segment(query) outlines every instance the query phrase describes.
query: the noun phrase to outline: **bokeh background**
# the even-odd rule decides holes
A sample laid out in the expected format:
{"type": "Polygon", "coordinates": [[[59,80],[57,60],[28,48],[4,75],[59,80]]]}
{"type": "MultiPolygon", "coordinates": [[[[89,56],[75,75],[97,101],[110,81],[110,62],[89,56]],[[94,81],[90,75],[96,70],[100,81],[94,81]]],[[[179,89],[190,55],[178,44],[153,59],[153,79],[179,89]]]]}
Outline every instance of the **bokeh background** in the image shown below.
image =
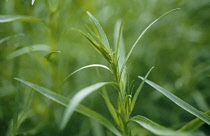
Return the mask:
{"type": "MultiPolygon", "coordinates": [[[[18,131],[19,136],[25,135],[34,136],[55,136],[59,135],[80,136],[112,136],[110,132],[94,121],[75,112],[66,129],[62,132],[59,132],[59,127],[63,115],[64,107],[35,92],[31,89],[23,85],[18,84],[13,78],[16,77],[43,86],[63,95],[70,99],[77,91],[85,87],[100,81],[108,81],[112,80],[111,76],[102,69],[88,69],[76,74],[70,78],[60,88],[60,85],[65,77],[75,70],[83,66],[91,64],[102,64],[107,65],[107,63],[91,46],[88,42],[75,28],[85,31],[88,24],[90,24],[86,11],[90,12],[98,19],[105,31],[112,47],[114,43],[114,26],[117,21],[126,18],[123,34],[124,45],[127,53],[142,31],[154,20],[166,12],[175,8],[181,8],[181,9],[163,18],[148,30],[141,40],[140,40],[131,57],[128,68],[130,81],[134,80],[135,89],[141,81],[138,76],[144,76],[151,67],[155,65],[155,69],[150,74],[149,79],[169,90],[176,95],[193,106],[202,111],[210,111],[210,0],[204,0],[195,1],[189,0],[100,0],[36,0],[33,6],[30,0],[0,0],[0,15],[20,15],[33,16],[44,20],[46,23],[17,21],[6,23],[0,23],[0,135],[3,136],[7,134],[13,117],[14,108],[17,108],[20,114],[24,110],[24,119],[18,131]],[[61,52],[52,54],[48,60],[46,59],[47,51],[31,51],[27,53],[13,57],[9,57],[12,53],[25,47],[30,47],[34,45],[46,45],[50,47],[50,51],[59,51],[61,52]],[[16,93],[19,88],[20,92],[20,99],[17,104],[15,100],[16,93]],[[1,40],[10,36],[15,36],[7,40],[1,40]]],[[[141,114],[162,125],[177,129],[195,117],[177,106],[158,92],[145,84],[137,102],[133,115],[141,114]]],[[[85,105],[111,119],[106,106],[99,93],[95,93],[82,102],[85,105]]],[[[210,126],[204,125],[197,131],[199,136],[208,136],[210,132],[210,126]]],[[[116,101],[117,94],[111,88],[107,88],[112,101],[116,101]]],[[[140,129],[139,136],[151,136],[153,135],[140,129]]]]}

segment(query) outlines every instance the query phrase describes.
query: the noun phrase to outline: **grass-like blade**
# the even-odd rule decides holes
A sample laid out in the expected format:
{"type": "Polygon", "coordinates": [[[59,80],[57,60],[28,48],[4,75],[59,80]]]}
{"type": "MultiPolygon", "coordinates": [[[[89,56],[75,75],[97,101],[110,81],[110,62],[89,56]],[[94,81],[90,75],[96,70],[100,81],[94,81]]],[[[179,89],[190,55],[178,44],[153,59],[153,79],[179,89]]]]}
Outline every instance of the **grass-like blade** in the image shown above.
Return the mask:
{"type": "Polygon", "coordinates": [[[0,23],[4,23],[16,21],[31,22],[43,22],[43,20],[41,20],[41,19],[30,16],[16,15],[0,15],[0,23]]]}
{"type": "Polygon", "coordinates": [[[66,77],[62,82],[61,87],[65,81],[70,77],[76,73],[84,69],[95,67],[98,67],[106,69],[110,71],[111,73],[111,71],[107,66],[100,64],[93,64],[89,65],[82,67],[79,69],[73,72],[66,77]]]}
{"type": "MultiPolygon", "coordinates": [[[[194,131],[203,125],[205,122],[198,118],[197,118],[193,120],[188,123],[179,129],[178,131],[182,132],[183,131],[187,131],[191,132],[194,131]]],[[[206,114],[210,116],[210,111],[209,111],[204,114],[206,114]]]]}
{"type": "MultiPolygon", "coordinates": [[[[173,94],[166,90],[160,86],[148,80],[145,80],[145,82],[151,86],[164,95],[172,101],[183,109],[194,115],[199,118],[205,122],[209,125],[210,125],[210,116],[207,115],[193,107],[179,98],[173,94]]],[[[139,76],[140,79],[144,80],[144,78],[139,76]]]]}
{"type": "Polygon", "coordinates": [[[24,47],[19,49],[13,52],[7,56],[7,59],[12,59],[19,56],[30,52],[37,51],[42,51],[49,52],[50,51],[50,47],[47,45],[32,45],[34,46],[24,47]]]}
{"type": "Polygon", "coordinates": [[[165,127],[158,124],[143,116],[139,115],[138,115],[134,117],[129,120],[135,122],[139,124],[146,129],[152,133],[157,135],[164,136],[192,136],[191,134],[180,132],[175,131],[165,127]]]}
{"type": "Polygon", "coordinates": [[[98,31],[101,38],[102,42],[107,49],[110,49],[110,46],[106,35],[103,29],[100,24],[97,20],[91,13],[87,11],[87,13],[90,18],[94,24],[97,29],[97,31],[98,31]]]}
{"type": "Polygon", "coordinates": [[[85,34],[85,33],[79,30],[78,31],[84,36],[86,37],[84,38],[88,38],[87,39],[97,52],[101,55],[108,61],[110,60],[110,57],[108,51],[105,47],[100,45],[89,33],[85,34]]]}
{"type": "MultiPolygon", "coordinates": [[[[121,71],[123,64],[125,60],[125,49],[123,40],[123,36],[122,31],[123,33],[123,28],[124,22],[120,20],[116,22],[115,27],[114,33],[115,47],[115,56],[114,56],[118,62],[117,61],[118,65],[118,70],[121,71]]],[[[123,69],[121,74],[120,75],[121,84],[124,85],[124,89],[126,84],[127,78],[126,67],[123,68],[125,69],[123,69]]]]}
{"type": "Polygon", "coordinates": [[[94,39],[90,34],[85,34],[83,31],[79,30],[78,30],[90,43],[96,50],[98,53],[102,55],[102,52],[100,50],[100,46],[94,39]]]}
{"type": "Polygon", "coordinates": [[[160,19],[169,14],[175,11],[180,9],[181,8],[178,8],[174,9],[164,14],[155,20],[144,29],[144,30],[137,39],[130,50],[127,56],[126,57],[125,62],[124,62],[122,70],[123,70],[131,54],[133,50],[137,44],[138,42],[149,28],[160,19]]]}
{"type": "Polygon", "coordinates": [[[119,121],[118,116],[114,107],[108,98],[107,98],[102,94],[101,94],[105,101],[110,113],[117,124],[119,124],[119,121]]]}
{"type": "Polygon", "coordinates": [[[134,95],[132,100],[131,107],[131,111],[130,111],[131,113],[134,107],[139,94],[145,82],[145,80],[148,76],[154,67],[152,67],[147,73],[145,77],[144,78],[144,79],[139,86],[134,95]]]}
{"type": "Polygon", "coordinates": [[[13,38],[20,37],[18,36],[23,36],[23,34],[18,34],[16,35],[11,36],[7,37],[6,37],[0,40],[0,44],[1,44],[13,38]]]}
{"type": "Polygon", "coordinates": [[[97,83],[87,87],[79,91],[77,91],[79,92],[75,94],[71,100],[71,101],[68,105],[67,109],[65,111],[61,125],[61,127],[59,128],[64,129],[71,117],[74,111],[81,101],[85,98],[90,94],[102,87],[106,85],[111,84],[113,85],[117,83],[111,82],[100,82],[102,83],[97,83]]]}
{"type": "Polygon", "coordinates": [[[120,60],[118,60],[119,69],[121,69],[122,66],[124,61],[125,61],[125,50],[124,46],[122,33],[123,29],[123,22],[120,20],[116,22],[115,27],[114,33],[115,47],[116,56],[115,57],[120,60]]]}
{"type": "MultiPolygon", "coordinates": [[[[118,130],[117,130],[113,124],[104,117],[96,112],[80,104],[76,107],[76,111],[84,115],[97,121],[103,125],[116,135],[118,136],[122,136],[118,130]]],[[[70,102],[67,98],[60,95],[50,90],[40,86],[18,78],[13,78],[18,81],[19,81],[24,84],[32,88],[43,95],[52,100],[66,107],[67,107],[70,102]]]]}

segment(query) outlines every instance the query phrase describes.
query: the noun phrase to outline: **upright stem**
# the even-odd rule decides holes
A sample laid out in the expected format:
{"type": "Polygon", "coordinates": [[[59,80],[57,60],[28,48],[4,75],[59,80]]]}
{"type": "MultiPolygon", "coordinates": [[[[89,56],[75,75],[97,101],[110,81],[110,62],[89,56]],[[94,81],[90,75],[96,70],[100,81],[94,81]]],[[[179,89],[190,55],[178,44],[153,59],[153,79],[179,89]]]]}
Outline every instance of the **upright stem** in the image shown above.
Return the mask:
{"type": "MultiPolygon", "coordinates": [[[[127,125],[127,123],[129,119],[129,112],[127,112],[128,104],[128,99],[129,99],[125,89],[124,86],[125,83],[123,82],[122,81],[119,68],[118,64],[116,59],[112,59],[112,63],[110,64],[111,66],[112,71],[115,82],[117,82],[118,86],[118,96],[119,94],[118,101],[118,113],[120,114],[119,121],[120,119],[118,126],[121,130],[124,133],[121,135],[125,136],[129,136],[130,135],[129,133],[130,131],[127,125]]],[[[110,57],[113,58],[115,57],[110,57]]]]}

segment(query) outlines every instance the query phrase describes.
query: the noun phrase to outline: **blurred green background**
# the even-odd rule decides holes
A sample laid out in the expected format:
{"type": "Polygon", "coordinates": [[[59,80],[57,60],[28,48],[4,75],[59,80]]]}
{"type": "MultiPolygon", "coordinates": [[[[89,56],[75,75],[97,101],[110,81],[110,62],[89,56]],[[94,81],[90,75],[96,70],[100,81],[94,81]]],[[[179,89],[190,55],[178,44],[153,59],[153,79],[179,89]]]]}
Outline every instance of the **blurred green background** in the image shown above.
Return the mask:
{"type": "MultiPolygon", "coordinates": [[[[151,67],[155,65],[155,69],[150,74],[149,79],[169,90],[176,95],[193,106],[202,111],[206,111],[210,110],[210,23],[210,0],[204,0],[197,1],[187,0],[105,0],[47,0],[36,0],[33,6],[30,0],[0,0],[0,15],[20,15],[33,16],[37,18],[43,19],[46,23],[34,22],[25,22],[19,21],[4,23],[0,23],[0,135],[3,136],[8,133],[10,124],[13,117],[14,108],[17,108],[20,114],[25,108],[24,120],[18,131],[18,135],[45,136],[55,136],[59,135],[70,136],[107,136],[112,135],[104,128],[95,122],[75,112],[73,117],[66,129],[61,133],[58,129],[63,115],[64,107],[33,91],[29,88],[20,84],[12,78],[17,77],[45,87],[70,98],[79,90],[85,87],[100,81],[108,81],[112,80],[110,75],[102,69],[88,69],[76,74],[66,81],[61,88],[60,85],[65,77],[75,70],[83,66],[91,64],[103,64],[107,65],[107,62],[93,49],[85,38],[74,28],[86,31],[86,26],[90,23],[86,11],[90,12],[98,19],[105,31],[112,46],[114,44],[113,37],[115,23],[121,19],[126,18],[123,34],[124,42],[127,53],[141,32],[154,20],[164,13],[175,8],[181,8],[181,10],[175,12],[165,17],[159,21],[147,31],[136,47],[129,61],[129,77],[130,81],[134,80],[135,87],[139,86],[140,80],[137,76],[144,76],[151,67]],[[47,51],[31,51],[22,55],[17,56],[10,58],[11,54],[20,49],[26,47],[30,47],[34,45],[47,45],[51,48],[50,51],[59,51],[61,52],[52,54],[48,60],[46,59],[47,51]],[[20,100],[15,104],[15,98],[18,87],[20,91],[20,100]],[[6,40],[1,40],[10,36],[15,36],[6,40]]],[[[145,84],[136,105],[133,115],[141,114],[162,125],[176,129],[195,118],[195,117],[180,108],[152,88],[145,84]]],[[[111,119],[106,106],[99,93],[95,93],[82,102],[85,105],[111,119]]],[[[203,136],[208,136],[210,132],[210,126],[204,125],[198,130],[198,135],[203,136]]],[[[112,90],[108,92],[113,101],[116,100],[117,95],[112,90]]],[[[144,136],[148,135],[143,133],[138,136],[144,136]]]]}

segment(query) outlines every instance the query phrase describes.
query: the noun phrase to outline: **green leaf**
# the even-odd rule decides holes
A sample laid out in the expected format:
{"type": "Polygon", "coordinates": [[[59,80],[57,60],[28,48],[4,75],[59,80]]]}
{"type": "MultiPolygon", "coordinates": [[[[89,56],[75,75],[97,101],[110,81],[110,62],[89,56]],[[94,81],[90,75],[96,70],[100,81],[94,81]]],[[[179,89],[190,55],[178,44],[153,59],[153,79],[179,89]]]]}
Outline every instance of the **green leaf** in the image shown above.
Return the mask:
{"type": "Polygon", "coordinates": [[[102,94],[101,94],[105,101],[110,113],[117,124],[119,124],[119,120],[117,115],[116,110],[108,98],[107,98],[102,94]]]}
{"type": "Polygon", "coordinates": [[[0,44],[1,44],[13,38],[20,37],[18,36],[23,36],[23,34],[17,34],[17,35],[6,37],[0,40],[0,44]]]}
{"type": "Polygon", "coordinates": [[[16,15],[0,15],[0,23],[4,23],[16,21],[31,22],[43,22],[43,20],[41,20],[41,19],[30,16],[16,15]]]}
{"type": "MultiPolygon", "coordinates": [[[[189,131],[190,132],[194,131],[203,125],[205,122],[198,118],[197,118],[193,120],[188,123],[178,130],[180,132],[185,131],[189,131]]],[[[209,115],[210,115],[210,111],[209,111],[204,114],[209,115]]]]}
{"type": "Polygon", "coordinates": [[[160,19],[169,14],[175,11],[180,9],[181,8],[177,8],[175,9],[174,9],[164,14],[155,20],[150,24],[146,27],[146,29],[142,32],[133,45],[128,54],[123,65],[122,71],[123,70],[131,54],[138,42],[149,28],[160,19]]]}
{"type": "Polygon", "coordinates": [[[77,91],[79,92],[75,94],[71,100],[71,101],[68,105],[67,109],[65,111],[61,126],[61,129],[64,129],[71,117],[74,111],[81,101],[90,94],[102,87],[109,84],[113,85],[117,83],[111,82],[100,82],[102,83],[97,83],[88,87],[85,88],[79,91],[77,91]]]}
{"type": "MultiPolygon", "coordinates": [[[[166,90],[160,86],[148,80],[145,80],[146,84],[147,83],[158,91],[164,95],[176,104],[185,110],[199,118],[205,122],[209,125],[210,125],[210,116],[207,115],[193,107],[179,98],[173,94],[166,90]]],[[[140,77],[143,81],[144,79],[144,78],[139,76],[139,79],[140,77]]]]}
{"type": "Polygon", "coordinates": [[[45,56],[46,59],[50,62],[52,59],[53,54],[60,53],[62,52],[60,51],[52,51],[46,55],[45,56]]]}
{"type": "Polygon", "coordinates": [[[141,83],[136,91],[132,100],[131,107],[131,109],[130,114],[132,112],[134,107],[139,94],[144,84],[146,79],[150,73],[151,71],[154,67],[152,67],[148,72],[144,78],[144,79],[141,83]]]}
{"type": "Polygon", "coordinates": [[[193,136],[190,134],[181,132],[177,132],[168,128],[165,127],[158,124],[143,116],[139,115],[138,115],[134,117],[129,120],[135,122],[139,124],[146,129],[151,132],[157,135],[164,136],[193,136]]]}
{"type": "Polygon", "coordinates": [[[91,44],[96,50],[98,53],[102,55],[103,54],[100,50],[100,46],[90,34],[86,34],[82,31],[78,30],[91,44]]]}
{"type": "Polygon", "coordinates": [[[115,46],[116,54],[116,58],[120,60],[118,60],[119,69],[121,69],[122,66],[124,61],[125,61],[125,50],[123,40],[122,34],[123,28],[123,22],[120,20],[116,22],[115,27],[114,34],[115,44],[116,48],[115,46]]]}
{"type": "Polygon", "coordinates": [[[125,49],[124,45],[122,32],[123,30],[123,23],[125,23],[121,21],[117,21],[115,25],[114,35],[115,45],[115,59],[117,60],[118,66],[118,71],[122,72],[121,74],[120,72],[120,76],[121,84],[122,88],[126,88],[127,77],[126,72],[126,67],[121,71],[121,70],[123,66],[123,64],[125,60],[125,49]]]}
{"type": "Polygon", "coordinates": [[[7,60],[8,58],[9,60],[24,54],[34,51],[44,51],[49,52],[50,51],[50,47],[47,45],[35,45],[28,47],[24,47],[17,50],[13,52],[7,56],[7,60]]]}
{"type": "Polygon", "coordinates": [[[84,38],[88,38],[87,39],[98,53],[104,57],[109,63],[110,60],[110,55],[106,48],[105,47],[100,45],[90,34],[86,34],[83,32],[79,30],[78,31],[84,36],[86,37],[84,38]]]}
{"type": "MultiPolygon", "coordinates": [[[[96,112],[80,104],[76,107],[76,111],[84,115],[97,121],[103,125],[116,135],[118,136],[122,136],[118,130],[117,130],[113,124],[104,117],[96,112]]],[[[18,78],[13,78],[18,81],[19,81],[24,84],[32,88],[43,95],[52,100],[66,107],[70,104],[71,101],[70,101],[66,98],[50,90],[45,88],[29,82],[23,80],[18,78]]]]}
{"type": "Polygon", "coordinates": [[[97,20],[91,13],[87,11],[87,13],[90,18],[94,24],[97,29],[97,31],[98,31],[101,38],[101,40],[104,45],[107,49],[110,49],[110,46],[108,40],[104,31],[100,24],[97,20]]]}
{"type": "Polygon", "coordinates": [[[88,65],[81,68],[73,72],[66,77],[62,82],[61,87],[65,81],[70,77],[76,73],[84,69],[95,67],[99,67],[109,70],[111,73],[111,71],[107,66],[100,64],[90,64],[92,65],[88,65]]]}

